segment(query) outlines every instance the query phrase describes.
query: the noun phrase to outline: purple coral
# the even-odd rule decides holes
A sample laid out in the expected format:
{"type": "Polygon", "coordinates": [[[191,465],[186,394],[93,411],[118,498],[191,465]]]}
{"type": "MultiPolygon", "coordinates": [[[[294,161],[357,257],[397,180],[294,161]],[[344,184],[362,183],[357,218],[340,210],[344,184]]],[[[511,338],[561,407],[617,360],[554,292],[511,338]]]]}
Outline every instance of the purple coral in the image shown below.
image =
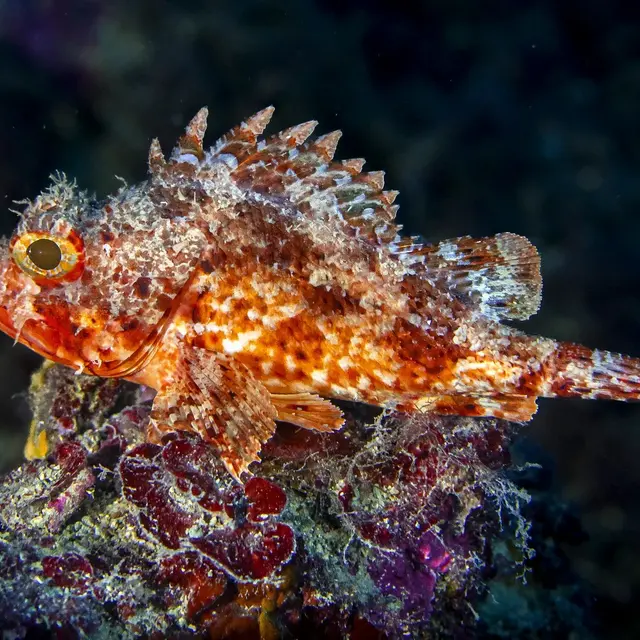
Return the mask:
{"type": "MultiPolygon", "coordinates": [[[[407,620],[420,620],[431,613],[435,587],[438,575],[446,570],[451,560],[451,556],[442,542],[434,533],[428,532],[420,537],[417,545],[399,544],[390,552],[381,551],[369,563],[368,572],[384,596],[392,596],[402,603],[401,617],[407,620]]],[[[384,628],[389,616],[378,609],[373,609],[366,614],[368,619],[384,628]]]]}

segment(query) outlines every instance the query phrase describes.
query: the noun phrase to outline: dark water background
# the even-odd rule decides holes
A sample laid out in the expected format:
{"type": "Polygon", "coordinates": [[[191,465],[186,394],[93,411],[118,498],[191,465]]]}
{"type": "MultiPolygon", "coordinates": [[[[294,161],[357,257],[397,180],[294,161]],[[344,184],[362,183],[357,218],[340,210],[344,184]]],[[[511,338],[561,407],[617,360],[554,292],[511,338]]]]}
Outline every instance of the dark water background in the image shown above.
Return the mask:
{"type": "MultiPolygon", "coordinates": [[[[0,230],[9,234],[15,223],[10,201],[38,194],[54,169],[62,169],[100,197],[117,188],[116,173],[131,182],[144,178],[149,141],[157,134],[167,151],[186,122],[204,103],[210,107],[209,141],[271,102],[277,107],[271,132],[311,118],[320,120],[319,132],[343,129],[339,158],[366,156],[369,169],[386,169],[387,187],[400,190],[400,218],[409,233],[420,233],[432,241],[459,235],[486,235],[508,230],[528,236],[542,251],[545,288],[542,311],[525,325],[528,331],[640,356],[640,4],[591,0],[555,2],[445,0],[426,2],[395,0],[202,1],[166,0],[0,0],[0,230]]],[[[636,603],[640,603],[640,406],[572,401],[543,401],[539,414],[524,430],[519,451],[552,472],[549,499],[560,498],[579,519],[586,536],[566,536],[567,573],[586,583],[593,596],[589,613],[599,621],[603,637],[640,637],[636,603]]],[[[0,463],[4,469],[19,461],[28,417],[23,393],[39,358],[1,336],[0,341],[0,463]]]]}

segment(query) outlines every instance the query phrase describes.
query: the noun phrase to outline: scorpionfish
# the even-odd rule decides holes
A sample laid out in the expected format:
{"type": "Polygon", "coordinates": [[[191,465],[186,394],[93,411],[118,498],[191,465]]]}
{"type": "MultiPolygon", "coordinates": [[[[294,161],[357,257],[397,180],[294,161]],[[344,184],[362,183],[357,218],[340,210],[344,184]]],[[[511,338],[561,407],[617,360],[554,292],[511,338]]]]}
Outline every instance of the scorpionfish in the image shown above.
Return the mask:
{"type": "Polygon", "coordinates": [[[481,239],[463,237],[429,245],[417,237],[403,237],[395,221],[397,192],[383,189],[383,172],[363,172],[363,159],[333,160],[340,131],[312,138],[316,121],[300,124],[270,137],[261,138],[274,110],[269,106],[233,129],[207,151],[203,145],[208,110],[199,110],[167,160],[156,138],[150,145],[148,179],[98,203],[59,173],[45,192],[26,204],[14,236],[0,242],[0,329],[46,358],[95,376],[123,378],[156,389],[146,436],[153,443],[175,430],[194,431],[215,447],[230,473],[239,480],[275,430],[278,419],[312,430],[331,431],[341,428],[344,416],[332,399],[356,401],[399,411],[494,417],[523,423],[536,412],[536,398],[557,396],[635,400],[640,399],[640,360],[522,333],[502,321],[523,320],[537,312],[542,294],[539,255],[528,239],[508,232],[481,239]]]}

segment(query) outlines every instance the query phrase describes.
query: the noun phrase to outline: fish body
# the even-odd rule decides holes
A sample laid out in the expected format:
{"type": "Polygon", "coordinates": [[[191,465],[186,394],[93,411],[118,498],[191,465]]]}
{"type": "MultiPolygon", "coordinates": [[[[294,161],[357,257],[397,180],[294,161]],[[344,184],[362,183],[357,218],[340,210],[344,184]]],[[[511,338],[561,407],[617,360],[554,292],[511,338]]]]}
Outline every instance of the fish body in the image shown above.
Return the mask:
{"type": "Polygon", "coordinates": [[[407,412],[425,411],[526,421],[535,413],[537,397],[569,396],[634,400],[640,398],[640,360],[525,334],[502,322],[525,319],[538,310],[541,294],[539,255],[528,239],[509,233],[481,239],[459,238],[432,245],[402,235],[395,221],[397,192],[383,190],[383,172],[363,173],[364,160],[333,161],[340,132],[310,139],[315,121],[298,125],[266,139],[260,138],[274,110],[268,107],[232,130],[207,151],[203,145],[207,112],[201,109],[166,160],[156,139],[149,150],[149,179],[98,203],[59,175],[48,190],[26,205],[13,238],[0,242],[0,329],[47,358],[97,376],[125,378],[157,389],[147,434],[152,442],[171,430],[193,430],[215,446],[230,472],[238,479],[256,459],[279,419],[322,432],[339,429],[344,419],[331,399],[352,400],[407,412]]]}

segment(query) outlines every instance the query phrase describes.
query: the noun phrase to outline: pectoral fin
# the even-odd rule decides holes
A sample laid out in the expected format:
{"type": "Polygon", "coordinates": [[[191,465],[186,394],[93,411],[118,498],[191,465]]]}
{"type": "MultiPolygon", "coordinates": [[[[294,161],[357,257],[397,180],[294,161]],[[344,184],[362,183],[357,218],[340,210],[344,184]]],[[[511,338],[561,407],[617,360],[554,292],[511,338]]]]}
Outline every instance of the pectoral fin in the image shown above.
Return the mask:
{"type": "Polygon", "coordinates": [[[268,391],[256,380],[245,366],[228,357],[193,348],[177,364],[171,383],[159,392],[154,400],[147,436],[150,441],[158,441],[164,433],[179,430],[194,431],[215,447],[228,470],[237,480],[246,471],[251,463],[259,460],[259,453],[263,445],[274,433],[277,413],[268,391]]]}

